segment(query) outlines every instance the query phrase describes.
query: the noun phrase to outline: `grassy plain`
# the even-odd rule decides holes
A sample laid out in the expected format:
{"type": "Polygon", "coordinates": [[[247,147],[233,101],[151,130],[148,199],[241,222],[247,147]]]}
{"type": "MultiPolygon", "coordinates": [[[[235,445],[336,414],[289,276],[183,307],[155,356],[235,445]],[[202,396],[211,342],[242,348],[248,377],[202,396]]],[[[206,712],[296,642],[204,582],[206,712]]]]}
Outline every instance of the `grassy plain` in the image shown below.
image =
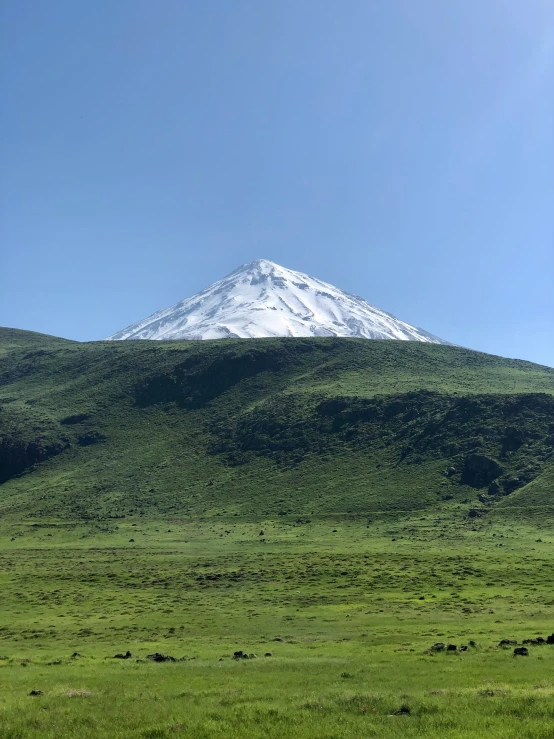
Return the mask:
{"type": "Polygon", "coordinates": [[[498,647],[499,640],[546,636],[554,630],[554,532],[551,527],[515,525],[502,518],[471,523],[454,509],[407,519],[369,524],[352,517],[250,521],[218,517],[201,521],[127,519],[109,534],[102,523],[7,527],[2,532],[2,620],[0,634],[0,735],[5,739],[184,737],[257,737],[328,739],[415,737],[546,739],[554,735],[554,645],[531,646],[529,657],[513,657],[513,647],[498,647]],[[428,648],[436,642],[467,644],[472,640],[478,645],[462,653],[431,653],[428,648]],[[156,664],[145,658],[156,651],[185,660],[156,664]],[[256,659],[233,660],[236,650],[257,654],[256,659]],[[113,659],[129,649],[132,659],[113,659]]]}

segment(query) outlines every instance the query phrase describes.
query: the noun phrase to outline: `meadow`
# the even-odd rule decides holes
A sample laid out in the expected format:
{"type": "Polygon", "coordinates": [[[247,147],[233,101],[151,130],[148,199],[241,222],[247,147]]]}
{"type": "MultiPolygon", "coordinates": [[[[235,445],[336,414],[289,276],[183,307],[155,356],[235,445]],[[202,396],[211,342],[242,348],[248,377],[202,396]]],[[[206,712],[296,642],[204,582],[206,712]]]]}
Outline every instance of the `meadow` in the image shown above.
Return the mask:
{"type": "Polygon", "coordinates": [[[547,739],[554,731],[554,645],[530,645],[528,657],[513,657],[514,645],[498,646],[502,639],[521,641],[554,632],[554,533],[550,525],[515,526],[504,518],[473,523],[449,510],[400,520],[367,523],[356,517],[303,519],[286,516],[260,521],[218,517],[201,521],[176,520],[161,522],[125,519],[106,532],[104,524],[9,526],[1,532],[2,618],[0,629],[0,735],[5,739],[177,737],[305,737],[323,739],[417,737],[476,737],[547,739]],[[469,647],[465,652],[431,651],[436,642],[469,647]],[[174,662],[154,662],[147,656],[158,653],[176,658],[174,662]],[[235,659],[237,650],[257,657],[235,659]],[[114,658],[130,651],[130,659],[114,658]]]}

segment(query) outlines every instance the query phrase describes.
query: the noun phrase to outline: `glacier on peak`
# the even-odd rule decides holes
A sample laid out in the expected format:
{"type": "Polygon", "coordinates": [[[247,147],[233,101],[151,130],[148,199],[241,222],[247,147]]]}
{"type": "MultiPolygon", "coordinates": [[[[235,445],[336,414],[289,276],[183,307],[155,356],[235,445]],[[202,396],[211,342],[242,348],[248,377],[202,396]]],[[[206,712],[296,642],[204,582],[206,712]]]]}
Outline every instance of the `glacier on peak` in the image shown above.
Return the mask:
{"type": "Polygon", "coordinates": [[[393,316],[372,306],[363,299],[303,273],[287,269],[268,260],[259,259],[242,266],[198,293],[156,313],[110,336],[109,340],[147,339],[154,340],[200,340],[230,338],[240,338],[328,336],[407,340],[437,343],[448,343],[431,334],[397,319],[393,316]]]}

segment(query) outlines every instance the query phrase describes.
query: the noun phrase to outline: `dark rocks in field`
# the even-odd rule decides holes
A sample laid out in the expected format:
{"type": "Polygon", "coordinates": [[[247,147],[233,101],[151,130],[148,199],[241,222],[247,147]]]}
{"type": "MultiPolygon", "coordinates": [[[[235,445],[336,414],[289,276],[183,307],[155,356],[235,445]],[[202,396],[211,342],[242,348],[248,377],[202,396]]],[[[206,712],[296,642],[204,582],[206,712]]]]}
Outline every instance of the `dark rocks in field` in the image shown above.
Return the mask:
{"type": "Polygon", "coordinates": [[[480,518],[487,514],[489,510],[485,509],[471,508],[468,512],[468,516],[471,518],[480,518]]]}
{"type": "Polygon", "coordinates": [[[446,645],[444,643],[440,642],[439,643],[435,643],[430,649],[433,651],[442,651],[446,649],[446,645]]]}
{"type": "Polygon", "coordinates": [[[114,654],[114,659],[129,659],[133,656],[132,655],[130,651],[126,651],[126,653],[119,653],[115,655],[114,654]]]}
{"type": "Polygon", "coordinates": [[[528,656],[529,654],[527,647],[516,647],[513,652],[514,656],[528,656]]]}
{"type": "Polygon", "coordinates": [[[473,453],[467,456],[465,460],[461,478],[461,483],[472,487],[479,488],[487,486],[503,474],[503,469],[496,460],[485,455],[473,453]]]}
{"type": "Polygon", "coordinates": [[[546,642],[548,644],[554,644],[554,633],[547,637],[546,642]]]}
{"type": "Polygon", "coordinates": [[[177,662],[176,658],[168,655],[164,655],[156,652],[147,656],[147,660],[148,659],[155,662],[177,662]]]}
{"type": "Polygon", "coordinates": [[[502,647],[505,646],[517,645],[517,640],[507,639],[503,639],[500,641],[498,646],[502,647]]]}
{"type": "Polygon", "coordinates": [[[394,715],[405,715],[407,716],[411,714],[411,710],[409,706],[405,705],[402,705],[399,710],[394,713],[394,715]]]}
{"type": "Polygon", "coordinates": [[[456,652],[457,650],[457,645],[453,644],[448,644],[447,649],[447,651],[452,652],[456,652]]]}
{"type": "Polygon", "coordinates": [[[30,690],[29,696],[41,696],[44,694],[43,691],[34,689],[36,690],[30,690]]]}

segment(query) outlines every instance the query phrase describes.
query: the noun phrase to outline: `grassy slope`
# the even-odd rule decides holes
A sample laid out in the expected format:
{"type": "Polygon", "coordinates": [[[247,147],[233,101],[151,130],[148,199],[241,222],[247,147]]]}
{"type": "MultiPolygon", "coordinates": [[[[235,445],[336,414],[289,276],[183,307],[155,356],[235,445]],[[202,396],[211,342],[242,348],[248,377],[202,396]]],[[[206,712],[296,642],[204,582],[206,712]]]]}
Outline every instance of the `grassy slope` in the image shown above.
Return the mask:
{"type": "MultiPolygon", "coordinates": [[[[475,451],[503,457],[504,477],[519,476],[522,484],[540,478],[547,466],[552,437],[554,369],[450,347],[413,343],[323,339],[161,343],[132,342],[81,344],[57,342],[47,337],[36,347],[32,344],[13,348],[0,359],[0,405],[7,443],[16,438],[21,448],[37,442],[39,466],[4,483],[0,495],[5,514],[71,518],[128,514],[142,510],[144,515],[235,513],[261,515],[286,511],[303,514],[392,512],[432,506],[444,498],[470,506],[477,502],[477,491],[460,484],[465,457],[475,451]],[[515,428],[520,437],[506,452],[506,437],[515,428]],[[458,473],[445,480],[444,468],[453,465],[458,473]]],[[[552,504],[547,493],[533,497],[535,506],[552,504]]]]}
{"type": "Polygon", "coordinates": [[[553,470],[551,456],[553,370],[449,347],[387,342],[314,340],[249,342],[80,344],[4,331],[0,351],[1,432],[15,455],[32,442],[47,456],[0,486],[0,735],[5,739],[85,739],[210,738],[338,739],[420,737],[439,739],[550,739],[554,712],[553,647],[530,647],[531,656],[519,659],[497,645],[501,638],[523,639],[553,632],[554,536],[551,523],[553,470]],[[534,479],[505,496],[460,483],[464,458],[474,450],[486,453],[504,465],[502,478],[529,473],[534,479]],[[427,650],[436,640],[466,645],[472,638],[479,645],[465,653],[431,655],[427,650]],[[188,659],[174,664],[153,664],[144,658],[155,650],[188,659]],[[257,659],[236,662],[231,657],[236,648],[257,653],[257,659]],[[113,660],[114,653],[131,649],[132,660],[113,660]],[[479,518],[467,516],[473,506],[489,512],[479,518]],[[453,463],[457,472],[445,478],[444,469],[453,463]],[[410,716],[393,715],[406,703],[410,716]],[[29,697],[32,688],[44,691],[43,697],[29,697]]]}

